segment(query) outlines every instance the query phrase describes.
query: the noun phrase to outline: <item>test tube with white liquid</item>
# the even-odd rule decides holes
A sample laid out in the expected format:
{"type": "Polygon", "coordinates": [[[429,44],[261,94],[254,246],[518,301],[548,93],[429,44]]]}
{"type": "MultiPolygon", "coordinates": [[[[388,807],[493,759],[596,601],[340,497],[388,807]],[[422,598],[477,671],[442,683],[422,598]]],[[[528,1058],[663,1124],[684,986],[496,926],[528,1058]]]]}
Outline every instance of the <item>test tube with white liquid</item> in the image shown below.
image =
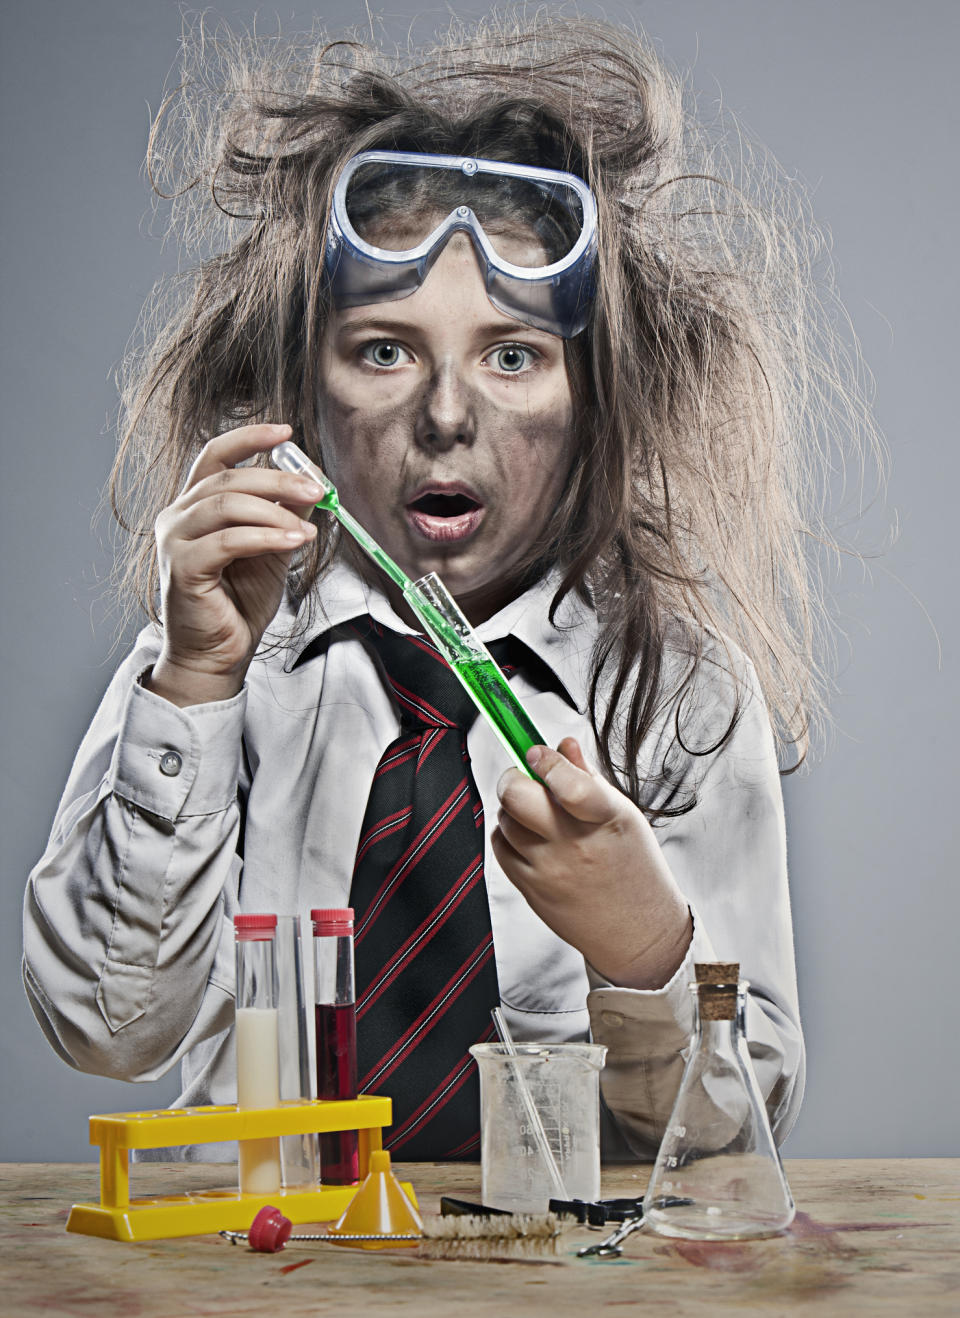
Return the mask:
{"type": "MultiPolygon", "coordinates": [[[[277,1107],[280,1101],[279,1079],[278,1015],[275,937],[277,918],[275,914],[239,914],[234,917],[236,944],[236,1024],[237,1102],[239,1108],[255,1109],[277,1107]]],[[[281,1188],[280,1139],[271,1137],[239,1141],[239,1187],[242,1194],[273,1194],[281,1188]]]]}

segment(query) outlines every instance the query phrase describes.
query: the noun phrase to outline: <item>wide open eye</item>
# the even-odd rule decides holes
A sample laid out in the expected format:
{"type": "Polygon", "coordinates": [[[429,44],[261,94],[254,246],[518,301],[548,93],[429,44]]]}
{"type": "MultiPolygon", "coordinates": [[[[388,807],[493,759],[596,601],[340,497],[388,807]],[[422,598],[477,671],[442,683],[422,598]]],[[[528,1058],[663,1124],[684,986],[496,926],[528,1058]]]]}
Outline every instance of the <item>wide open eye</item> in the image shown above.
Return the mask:
{"type": "Polygon", "coordinates": [[[534,355],[531,350],[518,344],[508,344],[496,349],[492,355],[492,360],[496,369],[505,373],[518,373],[532,366],[534,361],[534,355]]]}
{"type": "Polygon", "coordinates": [[[411,359],[408,352],[398,344],[391,341],[379,340],[364,345],[360,352],[363,358],[378,367],[388,369],[406,363],[411,359]]]}

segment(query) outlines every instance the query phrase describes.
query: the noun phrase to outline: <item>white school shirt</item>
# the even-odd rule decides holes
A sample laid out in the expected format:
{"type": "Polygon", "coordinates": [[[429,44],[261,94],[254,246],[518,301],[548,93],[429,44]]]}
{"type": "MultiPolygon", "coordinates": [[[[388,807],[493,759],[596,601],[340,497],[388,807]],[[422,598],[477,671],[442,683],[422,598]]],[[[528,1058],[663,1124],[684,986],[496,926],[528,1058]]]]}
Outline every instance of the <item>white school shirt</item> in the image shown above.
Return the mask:
{"type": "MultiPolygon", "coordinates": [[[[143,687],[138,680],[160,654],[161,633],[148,626],[113,678],[76,757],[44,855],[30,875],[25,899],[23,976],[29,1000],[48,1040],[63,1059],[81,1070],[127,1080],[154,1080],[179,1061],[183,1088],[176,1106],[235,1102],[233,915],[242,910],[303,915],[309,961],[309,909],[348,905],[355,850],[375,766],[400,727],[396,706],[375,664],[359,640],[331,638],[331,628],[363,613],[396,631],[409,632],[383,594],[340,561],[321,582],[322,611],[290,642],[291,606],[284,604],[269,634],[276,642],[252,662],[243,691],[230,700],[181,709],[143,687]]],[[[694,960],[738,960],[749,983],[746,1035],[776,1136],[782,1141],[794,1122],[802,1094],[804,1061],[795,976],[782,799],[769,720],[748,661],[741,657],[747,700],[736,729],[720,750],[694,760],[699,784],[696,808],[656,828],[655,835],[694,916],[694,936],[684,963],[661,990],[625,989],[608,984],[538,918],[486,848],[485,873],[500,990],[509,1025],[519,1040],[570,1041],[591,1038],[609,1049],[601,1083],[608,1122],[604,1146],[610,1155],[654,1156],[676,1095],[695,1016],[690,993],[694,960]]],[[[587,711],[589,658],[598,627],[589,607],[567,596],[553,626],[546,616],[558,579],[550,575],[476,629],[487,644],[512,633],[541,657],[558,681],[544,691],[518,672],[511,684],[549,745],[572,733],[597,760],[587,711]]],[[[467,743],[489,833],[496,823],[498,779],[511,761],[484,719],[475,720],[467,743]]],[[[730,692],[730,677],[719,664],[704,665],[705,714],[730,692]]],[[[666,709],[643,750],[651,764],[669,739],[673,712],[666,709]]],[[[230,1157],[230,1147],[203,1145],[176,1151],[188,1158],[230,1157]]]]}

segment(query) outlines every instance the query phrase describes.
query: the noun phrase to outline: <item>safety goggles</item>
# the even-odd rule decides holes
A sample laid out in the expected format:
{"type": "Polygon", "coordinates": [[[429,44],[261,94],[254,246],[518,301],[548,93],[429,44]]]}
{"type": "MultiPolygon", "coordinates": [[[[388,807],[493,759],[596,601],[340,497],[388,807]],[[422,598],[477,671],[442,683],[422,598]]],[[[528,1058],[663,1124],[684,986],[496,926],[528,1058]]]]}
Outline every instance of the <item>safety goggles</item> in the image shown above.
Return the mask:
{"type": "Polygon", "coordinates": [[[325,264],[335,307],[342,308],[400,299],[417,291],[452,233],[465,232],[474,244],[491,303],[505,314],[562,338],[573,338],[588,324],[594,290],[593,271],[596,253],[596,205],[585,182],[570,173],[490,160],[392,151],[368,151],[351,158],[336,183],[329,224],[325,264]]]}

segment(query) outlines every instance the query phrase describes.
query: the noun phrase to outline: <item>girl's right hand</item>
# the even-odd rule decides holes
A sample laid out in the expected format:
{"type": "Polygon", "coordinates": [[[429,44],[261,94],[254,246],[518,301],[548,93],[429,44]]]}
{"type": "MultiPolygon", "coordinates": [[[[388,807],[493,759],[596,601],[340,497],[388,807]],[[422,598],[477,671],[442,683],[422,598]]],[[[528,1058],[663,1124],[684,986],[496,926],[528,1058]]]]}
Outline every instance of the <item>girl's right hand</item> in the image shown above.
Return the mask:
{"type": "Polygon", "coordinates": [[[219,436],[207,443],[194,463],[182,493],[160,515],[156,524],[164,646],[146,685],[156,693],[181,706],[231,698],[241,690],[248,667],[265,630],[279,608],[291,555],[316,535],[316,526],[303,519],[323,493],[317,485],[300,477],[271,468],[235,466],[291,437],[290,425],[245,426],[219,436]]]}

